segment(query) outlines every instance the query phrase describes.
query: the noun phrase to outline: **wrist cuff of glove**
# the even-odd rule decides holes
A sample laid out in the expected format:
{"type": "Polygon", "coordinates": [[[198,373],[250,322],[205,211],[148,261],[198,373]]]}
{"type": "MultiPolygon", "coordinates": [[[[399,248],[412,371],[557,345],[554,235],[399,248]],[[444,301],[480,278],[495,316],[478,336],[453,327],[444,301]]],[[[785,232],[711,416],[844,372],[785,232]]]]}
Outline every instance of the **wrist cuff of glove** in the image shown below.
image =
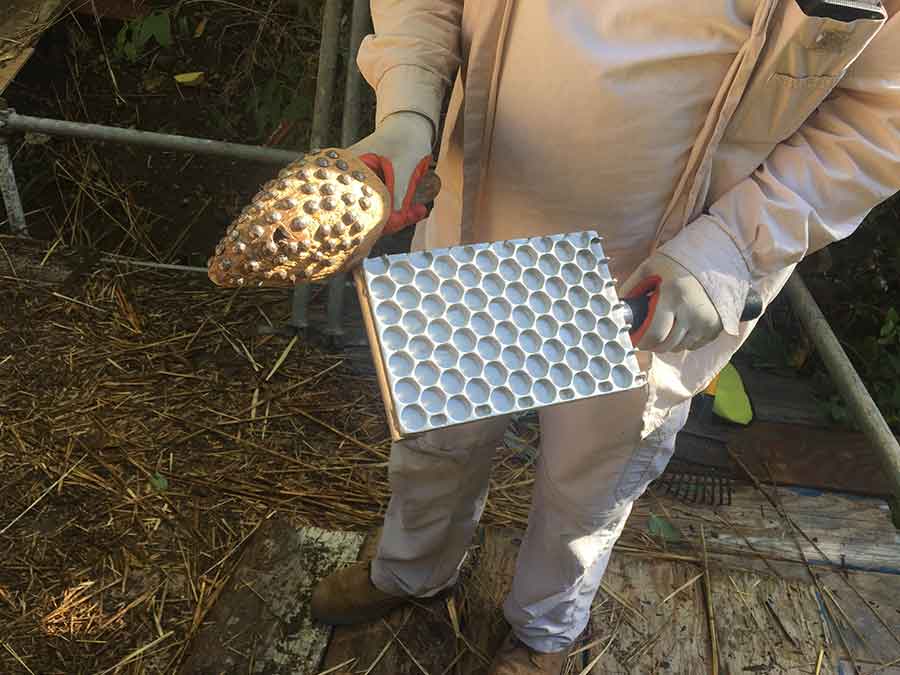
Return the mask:
{"type": "Polygon", "coordinates": [[[423,116],[432,124],[432,138],[431,147],[435,148],[439,120],[446,84],[443,78],[422,67],[409,65],[398,65],[386,71],[376,86],[376,126],[380,125],[388,116],[400,112],[412,112],[423,116]]]}
{"type": "Polygon", "coordinates": [[[704,215],[685,227],[679,234],[659,248],[658,252],[670,258],[684,267],[695,277],[704,289],[719,314],[726,333],[736,337],[739,333],[740,319],[748,292],[751,286],[751,273],[743,256],[733,240],[713,216],[704,215]]]}

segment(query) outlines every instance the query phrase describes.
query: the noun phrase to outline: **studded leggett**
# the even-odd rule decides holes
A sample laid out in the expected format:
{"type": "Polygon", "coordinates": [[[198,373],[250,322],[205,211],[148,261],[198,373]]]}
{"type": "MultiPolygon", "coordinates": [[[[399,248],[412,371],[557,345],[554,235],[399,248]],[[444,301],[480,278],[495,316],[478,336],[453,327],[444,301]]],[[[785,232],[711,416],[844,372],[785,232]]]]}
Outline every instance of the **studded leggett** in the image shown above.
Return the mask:
{"type": "Polygon", "coordinates": [[[391,197],[386,186],[366,164],[347,151],[336,148],[327,148],[301,157],[280,171],[277,178],[266,183],[229,227],[208,262],[208,276],[216,284],[223,287],[289,287],[301,282],[319,281],[346,270],[364,257],[378,239],[390,216],[391,197]]]}

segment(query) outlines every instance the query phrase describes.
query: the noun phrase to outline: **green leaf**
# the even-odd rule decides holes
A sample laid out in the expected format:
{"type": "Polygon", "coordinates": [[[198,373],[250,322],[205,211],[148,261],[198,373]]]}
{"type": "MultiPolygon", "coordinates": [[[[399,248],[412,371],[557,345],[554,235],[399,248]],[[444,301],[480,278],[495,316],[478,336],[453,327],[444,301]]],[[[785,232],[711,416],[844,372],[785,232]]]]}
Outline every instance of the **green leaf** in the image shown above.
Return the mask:
{"type": "Polygon", "coordinates": [[[663,541],[675,542],[680,540],[680,535],[677,529],[666,519],[655,515],[651,515],[648,520],[648,529],[651,535],[660,537],[663,541]]]}
{"type": "Polygon", "coordinates": [[[753,416],[752,408],[739,374],[733,365],[728,363],[719,375],[712,411],[720,417],[733,422],[746,425],[752,420],[753,416]]]}
{"type": "Polygon", "coordinates": [[[129,40],[126,45],[126,53],[133,54],[131,61],[136,61],[140,56],[147,42],[149,41],[151,34],[145,31],[142,23],[137,23],[133,29],[129,40]]]}
{"type": "Polygon", "coordinates": [[[116,39],[116,49],[118,52],[122,52],[129,38],[129,35],[131,31],[131,27],[130,24],[126,23],[120,29],[117,34],[116,39]]]}
{"type": "Polygon", "coordinates": [[[900,321],[897,312],[893,307],[887,313],[885,320],[880,329],[880,338],[879,343],[884,344],[891,342],[897,331],[897,325],[900,321]]]}
{"type": "Polygon", "coordinates": [[[151,486],[158,491],[164,491],[168,489],[169,485],[168,480],[157,472],[152,475],[149,479],[151,486]]]}
{"type": "Polygon", "coordinates": [[[166,47],[171,46],[172,42],[171,25],[169,14],[163,11],[153,13],[144,18],[141,24],[141,31],[143,38],[141,46],[152,36],[161,47],[166,47]]]}

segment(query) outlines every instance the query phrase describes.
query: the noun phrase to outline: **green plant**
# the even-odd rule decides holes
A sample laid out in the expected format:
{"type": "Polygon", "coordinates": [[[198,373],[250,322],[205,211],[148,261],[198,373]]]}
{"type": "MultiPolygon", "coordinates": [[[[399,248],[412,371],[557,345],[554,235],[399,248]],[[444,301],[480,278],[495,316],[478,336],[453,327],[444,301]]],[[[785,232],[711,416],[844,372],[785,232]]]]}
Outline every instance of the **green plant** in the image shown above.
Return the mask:
{"type": "MultiPolygon", "coordinates": [[[[871,334],[861,337],[847,345],[851,357],[869,391],[889,425],[896,428],[900,425],[900,314],[894,306],[885,313],[878,335],[871,334]]],[[[836,422],[844,424],[852,422],[843,400],[838,394],[831,394],[826,401],[826,408],[829,414],[836,422]]]]}
{"type": "Polygon", "coordinates": [[[884,322],[881,328],[880,335],[877,341],[879,345],[893,345],[900,344],[900,318],[896,309],[892,307],[888,311],[884,322]]]}
{"type": "Polygon", "coordinates": [[[310,118],[312,111],[312,103],[309,96],[304,94],[294,85],[274,75],[260,87],[255,88],[247,99],[247,112],[253,117],[257,138],[263,138],[277,126],[281,121],[300,121],[310,118]]]}
{"type": "Polygon", "coordinates": [[[895,307],[891,307],[888,311],[878,337],[875,341],[877,347],[873,348],[875,358],[872,363],[873,369],[872,377],[875,381],[876,397],[886,409],[889,424],[896,425],[900,422],[900,315],[895,307]]]}
{"type": "Polygon", "coordinates": [[[162,10],[126,22],[117,34],[114,56],[132,63],[141,58],[148,43],[152,39],[161,47],[168,47],[172,45],[171,18],[168,11],[162,10]]]}

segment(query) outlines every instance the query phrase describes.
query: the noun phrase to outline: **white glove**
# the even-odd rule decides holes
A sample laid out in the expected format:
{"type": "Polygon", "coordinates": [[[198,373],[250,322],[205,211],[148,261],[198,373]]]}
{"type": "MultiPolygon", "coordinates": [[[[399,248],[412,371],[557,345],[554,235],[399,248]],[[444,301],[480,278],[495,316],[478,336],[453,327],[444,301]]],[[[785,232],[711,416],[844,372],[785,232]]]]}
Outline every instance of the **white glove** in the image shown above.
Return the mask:
{"type": "Polygon", "coordinates": [[[620,296],[624,298],[645,280],[654,277],[658,278],[658,299],[648,327],[635,346],[639,349],[661,353],[699,349],[719,336],[723,329],[721,318],[708,295],[700,283],[686,268],[663,254],[655,253],[632,274],[622,287],[620,296]]]}
{"type": "Polygon", "coordinates": [[[399,112],[387,116],[373,133],[354,144],[348,150],[359,157],[379,175],[392,193],[392,215],[385,227],[384,234],[391,234],[422,219],[427,215],[425,205],[413,203],[413,197],[419,181],[430,167],[433,131],[432,122],[420,114],[409,112],[399,112]]]}

